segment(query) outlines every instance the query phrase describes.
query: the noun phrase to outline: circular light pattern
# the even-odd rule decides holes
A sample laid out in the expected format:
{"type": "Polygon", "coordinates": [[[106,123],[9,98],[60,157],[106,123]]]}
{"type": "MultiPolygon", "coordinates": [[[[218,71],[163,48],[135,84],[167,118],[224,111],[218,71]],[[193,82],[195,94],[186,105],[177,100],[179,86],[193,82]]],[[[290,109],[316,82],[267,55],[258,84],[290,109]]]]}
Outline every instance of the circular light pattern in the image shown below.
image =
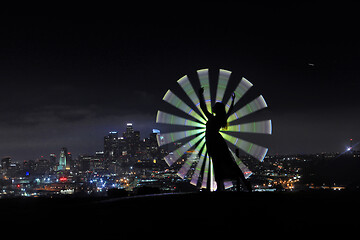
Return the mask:
{"type": "MultiPolygon", "coordinates": [[[[165,161],[170,166],[179,160],[184,154],[188,154],[177,174],[182,178],[187,177],[191,179],[190,183],[196,186],[203,188],[210,187],[211,192],[216,190],[216,185],[211,157],[208,156],[205,141],[205,134],[207,118],[200,108],[200,104],[197,92],[193,87],[192,81],[199,81],[200,86],[204,88],[204,97],[208,109],[211,109],[211,99],[223,102],[229,110],[231,98],[225,99],[225,94],[231,74],[231,71],[220,69],[216,86],[211,86],[215,91],[215,95],[212,99],[210,87],[209,74],[209,69],[202,69],[197,71],[198,79],[194,78],[191,80],[186,75],[179,79],[177,82],[185,93],[188,101],[193,103],[189,105],[170,90],[164,95],[163,100],[184,113],[186,117],[182,117],[161,111],[157,112],[156,123],[184,126],[189,130],[176,131],[158,135],[158,144],[161,146],[173,143],[182,143],[165,157],[165,161]]],[[[228,128],[219,130],[225,140],[236,148],[240,149],[247,154],[262,162],[268,150],[267,148],[234,136],[239,132],[258,134],[272,134],[272,125],[271,120],[265,120],[236,124],[237,120],[267,107],[264,97],[260,95],[246,104],[242,107],[231,114],[228,119],[228,128]]],[[[235,96],[235,105],[253,85],[253,84],[243,77],[234,90],[235,96]]],[[[252,173],[240,159],[235,156],[234,152],[230,149],[237,164],[244,174],[247,179],[252,173]]],[[[232,182],[226,182],[225,187],[232,187],[232,182]]]]}

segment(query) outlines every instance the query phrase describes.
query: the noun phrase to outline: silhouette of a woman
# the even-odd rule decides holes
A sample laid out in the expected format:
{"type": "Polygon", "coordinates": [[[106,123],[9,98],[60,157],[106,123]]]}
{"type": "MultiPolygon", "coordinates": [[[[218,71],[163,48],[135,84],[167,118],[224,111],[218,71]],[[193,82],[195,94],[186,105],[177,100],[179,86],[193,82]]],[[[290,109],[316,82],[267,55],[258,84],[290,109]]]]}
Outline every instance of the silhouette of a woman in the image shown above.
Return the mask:
{"type": "Polygon", "coordinates": [[[244,183],[249,192],[251,191],[251,187],[250,183],[246,180],[242,172],[236,163],[225,141],[219,132],[220,128],[223,128],[227,126],[227,120],[231,113],[233,108],[235,97],[234,92],[232,95],[232,102],[229,110],[226,114],[225,108],[225,104],[221,102],[216,102],[212,108],[213,115],[208,111],[206,106],[203,94],[204,92],[204,88],[200,88],[198,92],[199,92],[200,102],[200,106],[202,110],[208,119],[206,126],[206,130],[205,137],[206,141],[207,151],[209,155],[212,159],[214,170],[215,176],[215,180],[217,183],[217,189],[221,191],[224,190],[224,180],[236,180],[238,189],[239,191],[240,180],[244,183]]]}

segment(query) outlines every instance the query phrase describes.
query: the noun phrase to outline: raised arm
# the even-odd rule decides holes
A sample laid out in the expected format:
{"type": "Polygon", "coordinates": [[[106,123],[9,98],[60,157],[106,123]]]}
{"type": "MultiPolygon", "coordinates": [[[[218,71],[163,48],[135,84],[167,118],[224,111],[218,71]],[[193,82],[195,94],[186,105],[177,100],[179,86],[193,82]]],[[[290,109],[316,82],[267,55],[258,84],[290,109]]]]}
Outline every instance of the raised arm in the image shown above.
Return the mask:
{"type": "Polygon", "coordinates": [[[204,94],[204,89],[203,87],[198,90],[200,103],[200,107],[202,111],[203,111],[207,118],[211,118],[209,117],[213,115],[209,112],[208,111],[206,106],[204,97],[203,92],[204,94]]]}
{"type": "Polygon", "coordinates": [[[235,98],[235,93],[233,93],[232,96],[232,101],[229,109],[226,115],[226,119],[227,118],[232,114],[235,98]]]}

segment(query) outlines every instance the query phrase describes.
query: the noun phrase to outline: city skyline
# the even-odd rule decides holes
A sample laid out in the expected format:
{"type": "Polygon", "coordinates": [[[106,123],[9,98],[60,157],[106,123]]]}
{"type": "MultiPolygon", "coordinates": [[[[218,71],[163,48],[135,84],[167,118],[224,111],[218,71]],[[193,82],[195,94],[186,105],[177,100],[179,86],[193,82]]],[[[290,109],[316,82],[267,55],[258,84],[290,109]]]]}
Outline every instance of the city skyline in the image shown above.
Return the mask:
{"type": "MultiPolygon", "coordinates": [[[[79,151],[72,146],[64,145],[59,144],[59,148],[49,152],[41,152],[41,154],[33,157],[30,156],[26,158],[22,159],[18,159],[14,156],[8,155],[1,156],[1,158],[5,158],[10,157],[12,161],[17,162],[21,162],[25,160],[33,160],[46,159],[56,156],[58,163],[62,153],[69,153],[75,158],[82,155],[90,155],[94,154],[98,152],[105,152],[104,141],[104,137],[113,134],[117,135],[119,140],[124,138],[122,134],[126,133],[126,129],[130,126],[133,126],[133,123],[127,122],[122,128],[124,129],[118,129],[103,133],[103,136],[96,140],[100,143],[98,148],[91,149],[87,152],[83,152],[79,151]]],[[[143,133],[135,128],[135,132],[139,132],[139,141],[145,141],[152,134],[154,130],[159,131],[155,128],[143,133]]]]}
{"type": "Polygon", "coordinates": [[[177,14],[147,14],[147,21],[125,16],[106,21],[94,20],[84,22],[60,19],[53,17],[4,17],[2,22],[3,36],[0,41],[0,79],[2,83],[2,93],[0,97],[0,157],[9,155],[18,160],[31,159],[60,149],[65,146],[81,153],[95,151],[101,147],[103,134],[120,129],[128,122],[133,122],[137,129],[145,135],[154,128],[158,128],[155,124],[156,113],[166,91],[176,86],[176,80],[199,69],[229,69],[236,78],[247,77],[266,98],[273,125],[273,134],[268,154],[277,154],[331,152],[342,152],[346,147],[350,138],[356,143],[360,141],[358,94],[360,89],[358,64],[359,60],[359,48],[354,9],[350,6],[342,6],[307,4],[300,5],[290,4],[282,7],[245,4],[242,8],[231,9],[227,6],[219,6],[223,11],[211,11],[207,13],[189,12],[189,18],[179,19],[177,14]]]}
{"type": "MultiPolygon", "coordinates": [[[[201,157],[192,150],[185,151],[182,157],[170,164],[166,156],[172,155],[173,148],[177,148],[184,143],[172,142],[159,147],[157,141],[164,141],[166,135],[162,135],[158,129],[153,129],[152,133],[145,139],[140,139],[140,132],[133,128],[133,123],[127,123],[124,127],[124,131],[118,132],[111,131],[103,137],[103,150],[76,156],[66,146],[59,149],[59,154],[50,153],[49,158],[44,156],[15,163],[10,157],[3,157],[0,162],[1,188],[0,198],[15,197],[44,197],[63,196],[69,194],[76,196],[101,197],[129,196],[153,193],[197,192],[206,189],[212,191],[216,190],[216,184],[208,182],[208,176],[200,174],[208,172],[205,166],[198,168],[198,163],[202,162],[201,157]]],[[[257,192],[270,192],[328,190],[326,191],[354,190],[358,189],[359,179],[358,174],[360,153],[350,140],[348,149],[342,153],[300,154],[284,155],[266,155],[262,162],[249,155],[238,153],[233,155],[243,172],[245,177],[249,179],[253,190],[257,192]]],[[[235,191],[234,181],[226,181],[224,187],[230,191],[235,191]]],[[[240,188],[244,191],[244,185],[240,188]]]]}
{"type": "MultiPolygon", "coordinates": [[[[106,151],[104,143],[104,138],[113,134],[115,134],[119,140],[124,138],[124,134],[126,134],[127,129],[130,125],[131,127],[135,126],[134,131],[139,133],[139,141],[144,141],[155,132],[161,134],[160,130],[155,128],[151,129],[152,130],[148,129],[143,133],[137,129],[135,125],[131,122],[126,122],[122,129],[113,130],[108,132],[104,132],[102,137],[99,138],[100,146],[97,148],[92,149],[86,152],[80,152],[71,146],[63,145],[60,144],[58,149],[54,149],[48,152],[41,152],[41,154],[34,157],[27,157],[23,159],[18,159],[14,156],[8,155],[1,156],[1,158],[10,158],[14,162],[20,162],[29,160],[50,159],[55,156],[57,162],[59,162],[61,157],[62,152],[71,154],[73,158],[77,159],[79,157],[83,155],[92,155],[98,153],[104,154],[106,151]]],[[[349,151],[359,151],[358,144],[353,142],[353,139],[348,139],[348,142],[344,145],[344,149],[340,151],[330,151],[326,153],[333,153],[341,155],[349,151]]],[[[284,154],[274,153],[267,153],[267,156],[272,156],[279,155],[281,156],[303,154],[322,154],[327,152],[315,152],[311,153],[288,153],[284,154]]],[[[244,151],[243,156],[245,157],[246,153],[244,151]]]]}

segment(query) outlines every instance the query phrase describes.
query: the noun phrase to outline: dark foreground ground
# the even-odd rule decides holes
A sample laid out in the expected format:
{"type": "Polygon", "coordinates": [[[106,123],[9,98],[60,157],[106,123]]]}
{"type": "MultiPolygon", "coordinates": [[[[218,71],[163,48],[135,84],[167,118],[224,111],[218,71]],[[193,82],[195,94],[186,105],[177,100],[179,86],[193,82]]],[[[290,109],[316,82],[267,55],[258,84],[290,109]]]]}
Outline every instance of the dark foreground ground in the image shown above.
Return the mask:
{"type": "Polygon", "coordinates": [[[360,192],[337,192],[333,192],[273,193],[235,193],[231,192],[217,193],[205,193],[171,194],[141,196],[125,198],[61,198],[51,199],[47,198],[29,199],[0,199],[0,219],[2,231],[9,231],[19,234],[40,234],[44,237],[50,232],[55,235],[49,237],[66,234],[84,234],[84,236],[121,236],[122,234],[154,236],[168,234],[175,236],[187,237],[195,232],[199,234],[210,234],[219,232],[253,236],[267,235],[268,236],[308,234],[319,233],[330,234],[334,233],[343,235],[357,232],[359,228],[360,204],[360,192]]]}

